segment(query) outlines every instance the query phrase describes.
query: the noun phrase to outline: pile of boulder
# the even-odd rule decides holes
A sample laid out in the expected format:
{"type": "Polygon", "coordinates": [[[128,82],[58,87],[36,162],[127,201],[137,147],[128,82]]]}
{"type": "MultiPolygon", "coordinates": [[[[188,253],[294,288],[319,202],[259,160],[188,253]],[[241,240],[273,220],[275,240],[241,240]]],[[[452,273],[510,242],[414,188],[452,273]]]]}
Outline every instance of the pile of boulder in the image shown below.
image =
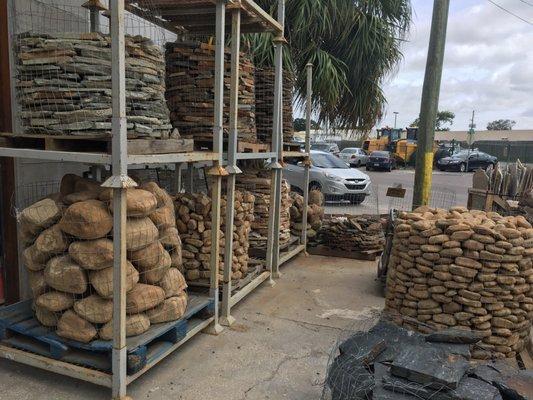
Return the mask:
{"type": "MultiPolygon", "coordinates": [[[[60,192],[49,196],[22,210],[18,215],[20,242],[23,246],[22,261],[28,272],[29,285],[33,295],[33,306],[37,320],[44,326],[55,329],[59,336],[81,342],[89,342],[96,338],[112,340],[113,302],[113,191],[101,187],[99,182],[68,174],[61,181],[60,192]]],[[[137,188],[127,190],[127,214],[126,231],[127,269],[126,286],[127,336],[139,335],[149,329],[150,325],[179,319],[185,312],[187,305],[186,283],[180,271],[182,266],[181,242],[176,226],[172,198],[154,182],[148,182],[137,188]]]]}
{"type": "MultiPolygon", "coordinates": [[[[110,136],[112,111],[111,48],[111,37],[92,31],[91,33],[21,34],[16,38],[17,75],[16,90],[22,126],[25,133],[32,134],[85,136],[110,136]]],[[[162,52],[150,39],[139,36],[125,36],[126,108],[128,137],[168,138],[178,136],[177,132],[173,132],[165,99],[165,65],[162,52]]]]}
{"type": "MultiPolygon", "coordinates": [[[[314,239],[322,225],[322,221],[324,217],[323,196],[320,191],[312,190],[309,194],[309,200],[307,210],[307,237],[310,241],[314,239]]],[[[302,220],[304,209],[304,200],[303,196],[295,192],[289,192],[292,200],[292,205],[290,208],[290,221],[291,233],[296,236],[300,236],[303,229],[302,220]]]]}
{"type": "Polygon", "coordinates": [[[355,333],[339,344],[338,352],[328,368],[323,398],[334,400],[403,400],[428,399],[451,400],[525,400],[533,398],[533,375],[531,370],[526,371],[520,370],[503,360],[490,361],[484,362],[471,359],[471,353],[482,337],[478,332],[450,329],[431,334],[421,334],[410,331],[382,318],[370,330],[355,333]]]}
{"type": "MultiPolygon", "coordinates": [[[[214,105],[215,71],[215,45],[193,40],[180,40],[173,43],[166,43],[166,79],[167,85],[166,96],[169,109],[170,107],[172,125],[179,130],[183,137],[191,138],[201,142],[211,142],[213,137],[214,105]]],[[[239,82],[238,138],[243,141],[254,143],[257,141],[255,107],[254,65],[246,54],[240,53],[239,82]]],[[[224,135],[228,135],[231,70],[231,55],[230,48],[225,48],[224,102],[225,106],[223,117],[224,135]]]]}
{"type": "MultiPolygon", "coordinates": [[[[237,175],[236,187],[242,190],[250,191],[255,197],[254,218],[252,225],[252,230],[250,234],[250,246],[255,249],[265,250],[267,246],[268,232],[268,225],[271,201],[270,202],[271,180],[270,171],[263,169],[254,169],[246,168],[242,174],[237,175]]],[[[282,180],[281,189],[281,203],[279,240],[280,246],[284,245],[290,241],[290,209],[292,202],[290,195],[290,185],[286,180],[282,180]]]]}
{"type": "Polygon", "coordinates": [[[523,216],[502,216],[495,212],[469,211],[463,207],[455,207],[449,210],[421,207],[411,212],[401,212],[395,226],[392,253],[388,267],[386,302],[387,309],[397,314],[397,321],[407,327],[424,332],[452,327],[476,332],[483,337],[473,354],[474,358],[513,357],[528,343],[533,314],[533,227],[523,216]]]}
{"type": "MultiPolygon", "coordinates": [[[[201,193],[190,194],[184,193],[176,195],[175,199],[176,221],[178,230],[183,241],[182,254],[184,271],[187,282],[209,282],[210,275],[211,243],[211,198],[201,193]]],[[[235,202],[233,206],[235,210],[233,236],[233,245],[232,280],[237,281],[245,277],[248,273],[248,262],[249,236],[254,217],[254,209],[255,197],[249,192],[235,191],[235,202]]],[[[224,266],[225,231],[226,217],[227,197],[223,196],[221,200],[221,220],[220,243],[219,274],[219,281],[222,281],[224,266]]]]}

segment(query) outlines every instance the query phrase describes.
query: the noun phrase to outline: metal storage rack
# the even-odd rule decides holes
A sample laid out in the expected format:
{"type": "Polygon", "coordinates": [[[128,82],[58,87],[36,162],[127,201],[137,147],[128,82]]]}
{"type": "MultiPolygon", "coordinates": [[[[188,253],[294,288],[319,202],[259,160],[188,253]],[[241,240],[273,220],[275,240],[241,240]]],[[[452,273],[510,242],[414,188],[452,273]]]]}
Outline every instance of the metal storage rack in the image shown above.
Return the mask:
{"type": "MultiPolygon", "coordinates": [[[[137,186],[128,175],[128,167],[149,164],[176,164],[212,161],[213,165],[209,172],[213,179],[211,194],[213,227],[221,228],[220,207],[222,176],[228,176],[228,199],[234,198],[235,176],[239,171],[235,162],[240,159],[269,159],[273,183],[271,193],[274,203],[270,213],[266,270],[232,296],[231,285],[231,257],[227,257],[224,272],[222,322],[230,325],[234,319],[230,316],[231,307],[264,281],[279,276],[279,244],[278,240],[281,175],[283,152],[283,141],[281,133],[281,101],[284,0],[279,1],[278,22],[271,17],[251,0],[161,0],[141,1],[110,0],[110,18],[112,45],[112,154],[43,150],[24,148],[0,147],[0,157],[24,158],[82,163],[96,166],[110,165],[113,175],[102,185],[113,189],[114,248],[113,306],[114,316],[112,356],[112,372],[108,373],[39,355],[0,344],[0,357],[12,360],[111,388],[113,398],[119,399],[125,397],[127,385],[144,373],[199,332],[217,334],[223,329],[219,324],[219,285],[218,278],[219,248],[219,229],[212,228],[212,238],[210,290],[204,301],[213,303],[212,316],[194,322],[183,338],[159,352],[155,358],[131,375],[127,373],[127,346],[125,330],[126,308],[125,274],[122,266],[126,261],[125,241],[126,205],[125,189],[137,186]],[[125,10],[175,33],[215,34],[215,98],[213,148],[212,152],[197,152],[145,155],[132,155],[127,153],[127,142],[125,100],[125,71],[124,16],[125,10]],[[272,148],[269,153],[237,153],[236,115],[238,102],[239,38],[241,32],[273,32],[276,36],[276,86],[272,148]],[[222,122],[223,114],[224,42],[225,41],[226,15],[230,15],[232,34],[231,111],[230,136],[228,154],[223,154],[222,122]],[[159,17],[148,17],[143,10],[143,3],[158,7],[162,11],[159,17]],[[227,158],[227,169],[223,167],[227,158]]],[[[233,208],[227,206],[228,216],[227,233],[233,230],[233,208]]],[[[231,254],[232,235],[226,235],[226,254],[231,254]]]]}

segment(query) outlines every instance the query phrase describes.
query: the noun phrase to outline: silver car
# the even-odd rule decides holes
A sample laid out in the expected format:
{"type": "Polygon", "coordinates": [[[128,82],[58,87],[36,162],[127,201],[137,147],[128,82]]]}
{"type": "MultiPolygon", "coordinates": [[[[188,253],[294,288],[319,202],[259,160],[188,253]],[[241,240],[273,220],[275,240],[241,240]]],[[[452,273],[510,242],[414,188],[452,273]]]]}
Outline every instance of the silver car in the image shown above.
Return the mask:
{"type": "MultiPolygon", "coordinates": [[[[347,164],[337,157],[327,152],[317,151],[311,150],[311,161],[309,190],[318,189],[325,195],[326,200],[340,201],[341,200],[347,200],[354,204],[361,204],[370,193],[371,183],[369,176],[357,169],[351,169],[347,164]]],[[[302,162],[297,160],[293,162],[286,160],[289,163],[284,167],[283,176],[290,184],[292,188],[302,192],[304,182],[304,167],[302,162]]]]}
{"type": "Polygon", "coordinates": [[[368,156],[364,150],[360,148],[345,148],[338,154],[341,159],[352,167],[359,167],[366,164],[368,160],[368,156]]]}

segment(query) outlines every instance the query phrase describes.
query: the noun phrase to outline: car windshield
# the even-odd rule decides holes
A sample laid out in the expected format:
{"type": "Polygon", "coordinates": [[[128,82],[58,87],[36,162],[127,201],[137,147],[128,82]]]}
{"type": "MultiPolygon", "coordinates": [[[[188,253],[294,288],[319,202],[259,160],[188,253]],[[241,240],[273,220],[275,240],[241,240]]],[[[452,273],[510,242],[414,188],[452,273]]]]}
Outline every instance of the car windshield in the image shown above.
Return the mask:
{"type": "Polygon", "coordinates": [[[312,150],[327,151],[329,150],[330,146],[329,144],[313,144],[310,146],[312,150]]]}
{"type": "Polygon", "coordinates": [[[389,157],[389,152],[383,151],[375,151],[371,153],[371,157],[389,157]]]}
{"type": "Polygon", "coordinates": [[[346,169],[348,168],[346,164],[334,155],[326,154],[311,154],[312,163],[315,167],[322,168],[329,168],[346,169]]]}
{"type": "Polygon", "coordinates": [[[356,153],[358,149],[356,148],[346,148],[341,151],[343,153],[356,153]]]}
{"type": "Polygon", "coordinates": [[[458,152],[457,152],[452,155],[453,158],[466,158],[470,155],[473,155],[478,153],[471,150],[462,150],[458,152]]]}

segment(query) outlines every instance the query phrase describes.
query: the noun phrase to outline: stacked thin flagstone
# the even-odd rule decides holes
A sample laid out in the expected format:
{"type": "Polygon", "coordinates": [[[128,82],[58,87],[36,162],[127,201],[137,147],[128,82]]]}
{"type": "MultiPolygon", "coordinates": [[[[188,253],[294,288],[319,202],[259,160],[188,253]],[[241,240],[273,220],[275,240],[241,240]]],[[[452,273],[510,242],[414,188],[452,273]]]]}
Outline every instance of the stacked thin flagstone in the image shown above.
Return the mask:
{"type": "MultiPolygon", "coordinates": [[[[24,132],[30,134],[88,136],[109,136],[111,132],[112,100],[111,57],[111,41],[110,36],[98,33],[26,34],[17,35],[16,42],[17,78],[16,85],[18,101],[21,107],[20,115],[24,132]]],[[[168,109],[165,102],[165,69],[162,51],[150,39],[139,36],[125,36],[126,54],[126,109],[128,138],[140,137],[167,138],[172,135],[168,109]]]]}
{"type": "MultiPolygon", "coordinates": [[[[114,258],[112,230],[113,226],[112,190],[101,188],[100,183],[68,174],[62,179],[60,192],[40,200],[21,211],[18,217],[20,242],[23,248],[21,260],[27,270],[29,284],[33,297],[33,308],[38,321],[64,338],[86,343],[96,339],[111,340],[113,323],[113,266],[114,258]]],[[[126,271],[126,336],[133,336],[141,334],[149,329],[151,325],[176,320],[182,317],[187,307],[186,282],[180,271],[182,267],[181,242],[176,226],[173,202],[169,195],[156,184],[152,182],[141,185],[140,189],[128,189],[126,196],[127,218],[125,236],[127,254],[126,271]]]]}
{"type": "MultiPolygon", "coordinates": [[[[273,67],[266,67],[264,68],[256,68],[255,75],[255,95],[257,136],[259,141],[265,143],[271,143],[273,128],[274,93],[275,79],[275,71],[273,67]]],[[[292,142],[294,133],[293,122],[293,110],[292,105],[293,101],[294,81],[292,76],[284,71],[283,78],[283,99],[282,103],[283,121],[283,136],[284,142],[292,142]]]]}
{"type": "Polygon", "coordinates": [[[332,217],[324,221],[318,233],[318,242],[333,249],[339,249],[345,251],[352,251],[356,252],[367,251],[377,251],[382,250],[385,242],[382,224],[378,216],[364,215],[345,215],[347,216],[332,217]]]}
{"type": "Polygon", "coordinates": [[[497,213],[471,210],[460,207],[453,207],[450,211],[421,207],[413,212],[401,212],[395,228],[392,253],[388,267],[386,307],[399,313],[400,321],[404,326],[420,330],[442,329],[450,327],[476,331],[484,338],[473,355],[477,358],[514,357],[528,343],[533,313],[533,227],[523,216],[502,216],[497,213]]]}
{"type": "MultiPolygon", "coordinates": [[[[192,138],[200,142],[204,141],[209,142],[213,139],[215,71],[215,46],[210,44],[197,41],[180,41],[166,44],[166,56],[167,87],[166,96],[171,113],[171,120],[174,127],[178,128],[183,137],[192,138]]],[[[254,144],[257,140],[255,121],[255,104],[254,67],[250,59],[242,52],[240,56],[239,81],[238,134],[239,139],[254,144]]],[[[224,135],[228,135],[231,71],[231,58],[230,49],[225,48],[224,109],[223,117],[224,135]]]]}

